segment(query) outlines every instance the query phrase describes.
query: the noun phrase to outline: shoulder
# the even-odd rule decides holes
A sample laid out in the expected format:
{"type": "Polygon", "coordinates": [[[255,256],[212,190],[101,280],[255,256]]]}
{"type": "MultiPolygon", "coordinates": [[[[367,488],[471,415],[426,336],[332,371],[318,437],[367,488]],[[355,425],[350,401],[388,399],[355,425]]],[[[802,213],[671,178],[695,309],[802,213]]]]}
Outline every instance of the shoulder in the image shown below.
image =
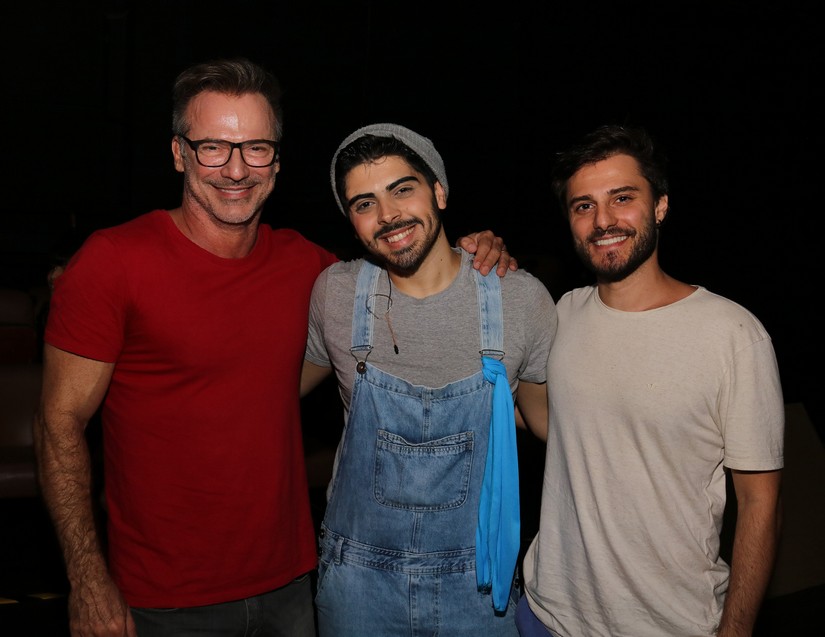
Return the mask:
{"type": "MultiPolygon", "coordinates": [[[[509,271],[502,277],[500,277],[502,288],[509,287],[536,290],[546,290],[545,286],[540,279],[532,274],[528,270],[520,269],[515,271],[509,271]]],[[[491,272],[491,276],[497,276],[496,272],[491,272]]]]}
{"type": "Polygon", "coordinates": [[[116,225],[94,231],[89,238],[99,239],[103,238],[115,241],[127,240],[132,241],[150,237],[156,239],[159,232],[171,231],[174,224],[166,210],[156,210],[138,216],[132,219],[116,225]]]}
{"type": "Polygon", "coordinates": [[[712,292],[702,286],[698,286],[696,292],[688,297],[683,301],[684,307],[712,321],[718,327],[727,325],[736,331],[752,331],[766,338],[767,333],[761,321],[749,310],[735,301],[712,292]]]}
{"type": "Polygon", "coordinates": [[[341,279],[355,279],[359,274],[361,267],[365,260],[361,258],[358,259],[338,261],[327,267],[325,271],[329,277],[333,277],[341,279]]]}
{"type": "MultiPolygon", "coordinates": [[[[524,269],[519,269],[515,271],[509,271],[501,278],[494,269],[487,275],[488,279],[498,278],[503,296],[537,295],[550,297],[549,291],[540,279],[524,269]]],[[[469,282],[474,281],[476,276],[480,276],[479,272],[472,267],[473,256],[462,248],[454,248],[462,257],[462,275],[469,282]]]]}
{"type": "MultiPolygon", "coordinates": [[[[543,282],[537,277],[525,270],[519,270],[512,272],[508,272],[501,279],[502,298],[508,303],[519,300],[523,303],[539,305],[544,304],[554,304],[551,294],[543,282]]],[[[491,276],[497,276],[494,271],[491,276]]]]}
{"type": "Polygon", "coordinates": [[[596,287],[593,285],[573,289],[566,292],[558,299],[557,304],[560,311],[563,309],[568,310],[572,310],[579,309],[588,303],[595,300],[596,287]]]}
{"type": "Polygon", "coordinates": [[[320,274],[316,282],[316,288],[322,289],[326,289],[331,287],[337,289],[345,289],[354,288],[364,258],[344,261],[337,261],[326,267],[320,274]]]}
{"type": "Polygon", "coordinates": [[[165,210],[157,210],[139,216],[117,225],[93,231],[85,240],[75,254],[75,258],[92,259],[96,257],[108,259],[121,260],[125,259],[132,255],[141,255],[148,251],[156,250],[161,242],[157,241],[163,236],[169,236],[174,228],[174,224],[165,210]]]}
{"type": "Polygon", "coordinates": [[[259,233],[268,235],[269,239],[275,247],[280,248],[287,247],[317,254],[321,256],[330,263],[337,261],[337,257],[331,252],[319,245],[309,240],[296,230],[290,229],[274,229],[270,226],[262,223],[259,229],[259,233]]]}

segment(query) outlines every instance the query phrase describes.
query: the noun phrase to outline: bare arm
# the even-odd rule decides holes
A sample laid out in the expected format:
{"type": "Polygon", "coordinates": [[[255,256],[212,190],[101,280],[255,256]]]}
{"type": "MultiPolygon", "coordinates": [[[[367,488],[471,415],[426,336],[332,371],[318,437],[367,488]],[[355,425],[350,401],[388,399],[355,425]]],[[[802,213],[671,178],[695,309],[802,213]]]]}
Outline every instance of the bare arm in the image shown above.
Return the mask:
{"type": "Polygon", "coordinates": [[[91,460],[84,429],[101,404],[112,375],[114,365],[80,357],[47,345],[44,350],[44,375],[40,406],[32,424],[40,483],[44,500],[52,518],[63,553],[70,587],[69,606],[70,629],[73,636],[137,635],[126,604],[109,575],[95,524],[92,502],[91,460]]]}
{"type": "Polygon", "coordinates": [[[547,442],[548,416],[547,387],[546,383],[532,383],[520,381],[516,397],[516,420],[518,425],[521,417],[522,424],[541,440],[547,442]]]}
{"type": "Polygon", "coordinates": [[[310,362],[305,359],[302,368],[300,384],[300,397],[302,398],[321,383],[332,371],[332,367],[322,367],[310,362]]]}
{"type": "Polygon", "coordinates": [[[508,270],[516,271],[518,267],[516,259],[510,256],[502,238],[495,236],[491,229],[479,232],[474,232],[467,236],[458,238],[457,245],[475,256],[473,264],[474,268],[480,270],[485,276],[497,264],[497,272],[499,276],[504,276],[508,270]]]}
{"type": "Polygon", "coordinates": [[[752,633],[773,569],[781,524],[781,508],[780,493],[781,471],[757,472],[731,471],[737,502],[737,518],[733,546],[730,580],[717,637],[749,637],[752,633]]]}

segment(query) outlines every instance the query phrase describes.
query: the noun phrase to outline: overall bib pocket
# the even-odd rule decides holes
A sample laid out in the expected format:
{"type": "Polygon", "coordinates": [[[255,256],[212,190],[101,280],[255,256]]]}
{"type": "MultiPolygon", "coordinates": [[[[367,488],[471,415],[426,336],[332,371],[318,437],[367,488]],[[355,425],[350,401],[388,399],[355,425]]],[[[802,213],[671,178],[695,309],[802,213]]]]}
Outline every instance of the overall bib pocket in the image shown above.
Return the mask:
{"type": "Polygon", "coordinates": [[[474,440],[472,431],[463,432],[435,440],[421,443],[411,443],[402,437],[385,430],[378,430],[375,451],[374,494],[376,501],[385,506],[413,511],[437,511],[459,507],[467,500],[473,458],[474,440]]]}

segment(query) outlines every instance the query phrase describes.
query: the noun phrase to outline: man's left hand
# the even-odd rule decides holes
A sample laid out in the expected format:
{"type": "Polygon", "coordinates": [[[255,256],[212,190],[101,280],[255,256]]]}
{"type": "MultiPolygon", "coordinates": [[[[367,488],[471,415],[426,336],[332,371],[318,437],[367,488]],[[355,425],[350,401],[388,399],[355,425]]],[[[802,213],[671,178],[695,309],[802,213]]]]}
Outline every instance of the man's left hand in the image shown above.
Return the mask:
{"type": "Polygon", "coordinates": [[[498,275],[503,277],[509,269],[513,271],[518,269],[517,260],[509,254],[502,238],[498,237],[491,230],[479,231],[460,238],[455,244],[474,256],[473,267],[486,276],[495,266],[498,275]]]}

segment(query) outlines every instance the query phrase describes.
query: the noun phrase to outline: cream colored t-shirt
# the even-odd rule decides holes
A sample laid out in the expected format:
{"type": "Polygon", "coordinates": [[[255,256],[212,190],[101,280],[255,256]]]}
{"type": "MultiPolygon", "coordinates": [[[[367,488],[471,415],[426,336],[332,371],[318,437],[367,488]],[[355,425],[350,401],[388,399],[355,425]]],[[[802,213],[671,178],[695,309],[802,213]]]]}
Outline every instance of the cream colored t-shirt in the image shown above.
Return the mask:
{"type": "Polygon", "coordinates": [[[547,364],[550,417],[539,532],[524,559],[525,590],[533,613],[559,637],[624,637],[701,636],[715,634],[728,584],[729,566],[719,557],[719,538],[726,495],[724,467],[742,470],[773,470],[783,467],[784,408],[776,360],[770,337],[757,319],[744,308],[701,287],[686,298],[671,305],[644,312],[621,312],[603,305],[594,286],[569,291],[557,304],[559,327],[547,364]]]}

